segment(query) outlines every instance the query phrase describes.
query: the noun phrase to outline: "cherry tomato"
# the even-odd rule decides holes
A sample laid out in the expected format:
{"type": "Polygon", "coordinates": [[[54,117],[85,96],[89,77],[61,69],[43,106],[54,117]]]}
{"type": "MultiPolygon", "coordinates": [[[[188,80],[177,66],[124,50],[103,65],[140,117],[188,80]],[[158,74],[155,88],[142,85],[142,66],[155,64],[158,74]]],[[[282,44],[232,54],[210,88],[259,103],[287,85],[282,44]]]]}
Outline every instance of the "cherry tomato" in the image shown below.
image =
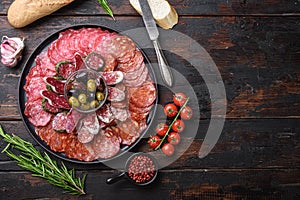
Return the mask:
{"type": "Polygon", "coordinates": [[[168,142],[173,145],[177,145],[180,141],[180,135],[176,132],[172,132],[168,134],[168,142]]]}
{"type": "Polygon", "coordinates": [[[185,127],[185,125],[183,121],[178,119],[173,123],[172,128],[174,131],[179,133],[183,131],[185,127]]]}
{"type": "Polygon", "coordinates": [[[175,95],[173,97],[174,104],[178,106],[182,106],[186,101],[187,100],[187,96],[183,93],[175,93],[175,95]]]}
{"type": "Polygon", "coordinates": [[[170,156],[174,154],[174,146],[173,145],[169,143],[165,143],[162,147],[162,151],[165,155],[170,156]]]}
{"type": "Polygon", "coordinates": [[[149,146],[154,149],[155,148],[160,144],[161,140],[161,138],[159,136],[155,135],[156,136],[151,136],[148,141],[149,146]]]}
{"type": "Polygon", "coordinates": [[[168,129],[169,128],[167,124],[163,123],[159,123],[156,128],[156,132],[159,136],[163,136],[167,133],[168,129]]]}
{"type": "Polygon", "coordinates": [[[166,104],[164,107],[164,112],[167,117],[175,117],[178,112],[178,107],[177,109],[176,105],[172,104],[166,104]]]}
{"type": "Polygon", "coordinates": [[[181,119],[188,120],[192,118],[193,112],[191,108],[192,107],[186,106],[185,106],[180,113],[180,115],[181,119]]]}

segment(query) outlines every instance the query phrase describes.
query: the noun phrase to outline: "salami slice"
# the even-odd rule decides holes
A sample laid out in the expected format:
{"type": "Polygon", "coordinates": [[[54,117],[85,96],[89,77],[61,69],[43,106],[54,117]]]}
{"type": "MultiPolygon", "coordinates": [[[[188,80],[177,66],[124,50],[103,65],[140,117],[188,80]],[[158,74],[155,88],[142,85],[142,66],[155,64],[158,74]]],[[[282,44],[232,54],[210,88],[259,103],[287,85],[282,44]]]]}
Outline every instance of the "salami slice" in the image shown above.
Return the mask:
{"type": "Polygon", "coordinates": [[[42,100],[42,104],[43,110],[49,113],[54,114],[58,114],[56,113],[62,112],[62,109],[55,107],[49,104],[48,100],[44,98],[42,100]]]}
{"type": "Polygon", "coordinates": [[[146,82],[143,86],[135,90],[132,94],[130,98],[129,102],[137,106],[138,107],[148,107],[151,105],[152,105],[156,98],[157,92],[156,94],[156,89],[153,83],[151,82],[146,82]]]}
{"type": "Polygon", "coordinates": [[[109,106],[106,104],[104,104],[101,108],[96,111],[96,113],[98,117],[102,122],[106,123],[110,123],[115,119],[114,116],[111,111],[109,106]]]}
{"type": "Polygon", "coordinates": [[[118,67],[119,70],[125,73],[134,72],[132,71],[137,71],[142,65],[144,59],[142,54],[141,51],[137,50],[136,50],[133,58],[128,61],[128,62],[120,64],[118,67]]]}
{"type": "Polygon", "coordinates": [[[96,156],[97,154],[97,158],[103,159],[110,158],[116,155],[120,150],[120,142],[118,137],[114,135],[110,137],[108,137],[102,132],[101,132],[97,135],[96,135],[93,141],[92,147],[95,153],[96,156]]]}
{"type": "Polygon", "coordinates": [[[127,80],[134,80],[138,79],[139,76],[144,72],[146,65],[145,66],[144,61],[139,68],[135,71],[129,72],[124,72],[124,78],[127,80]]]}
{"type": "Polygon", "coordinates": [[[103,56],[105,63],[105,65],[103,71],[107,72],[112,71],[116,70],[115,69],[118,64],[117,59],[111,54],[107,54],[103,56]]]}
{"type": "Polygon", "coordinates": [[[94,134],[98,134],[100,130],[100,126],[96,113],[91,113],[87,115],[82,119],[82,124],[83,124],[82,126],[86,128],[90,133],[96,135],[94,134]]]}
{"type": "Polygon", "coordinates": [[[129,103],[129,111],[132,112],[143,114],[145,113],[149,113],[151,109],[153,106],[153,104],[149,105],[151,106],[145,107],[138,107],[134,104],[133,103],[129,103]]]}
{"type": "Polygon", "coordinates": [[[130,117],[133,121],[134,120],[138,122],[142,121],[146,119],[149,113],[140,113],[130,112],[130,117]]]}
{"type": "Polygon", "coordinates": [[[116,119],[120,121],[126,121],[126,120],[129,116],[128,111],[127,113],[127,109],[123,108],[117,108],[112,106],[110,107],[113,114],[116,119]]]}
{"type": "Polygon", "coordinates": [[[53,130],[55,130],[57,132],[64,132],[66,131],[67,115],[66,113],[57,113],[59,114],[55,115],[52,121],[52,126],[53,130]]]}
{"type": "Polygon", "coordinates": [[[43,110],[42,106],[42,102],[41,99],[37,99],[32,101],[27,101],[27,102],[24,113],[28,118],[29,121],[35,126],[44,126],[48,124],[51,120],[52,116],[51,114],[43,110]]]}
{"type": "Polygon", "coordinates": [[[79,141],[79,142],[84,143],[88,143],[92,141],[95,135],[96,134],[92,134],[87,127],[88,126],[84,126],[84,125],[76,132],[78,133],[77,137],[79,141]]]}
{"type": "Polygon", "coordinates": [[[125,98],[125,92],[115,87],[108,87],[108,94],[107,99],[112,102],[119,102],[124,100],[125,98]]]}
{"type": "Polygon", "coordinates": [[[51,105],[58,108],[65,109],[71,109],[71,108],[69,104],[66,99],[65,99],[63,95],[59,95],[53,92],[48,91],[44,90],[42,92],[41,90],[41,95],[45,98],[47,99],[50,104],[51,105]]]}
{"type": "Polygon", "coordinates": [[[126,145],[130,145],[136,141],[136,140],[140,135],[138,123],[130,119],[127,119],[126,121],[119,123],[117,127],[112,127],[113,131],[115,131],[116,135],[117,135],[121,138],[122,142],[122,144],[126,145]]]}
{"type": "Polygon", "coordinates": [[[125,85],[129,87],[138,87],[142,85],[146,80],[149,73],[148,72],[148,68],[146,67],[144,67],[144,69],[142,73],[135,79],[129,80],[130,79],[125,79],[124,82],[125,85]]]}
{"type": "Polygon", "coordinates": [[[86,161],[92,161],[96,159],[96,157],[93,150],[90,145],[90,143],[85,144],[80,142],[79,141],[75,135],[71,134],[68,134],[74,137],[74,139],[69,142],[65,150],[65,153],[67,157],[72,158],[79,160],[86,161]]]}
{"type": "Polygon", "coordinates": [[[76,67],[72,62],[66,61],[61,61],[57,63],[56,68],[55,68],[58,74],[61,78],[66,79],[74,72],[76,71],[76,67]]]}
{"type": "Polygon", "coordinates": [[[44,77],[44,82],[45,80],[46,84],[50,86],[52,91],[53,91],[58,94],[64,94],[64,91],[65,81],[58,80],[52,77],[44,77]]]}
{"type": "Polygon", "coordinates": [[[120,71],[111,71],[109,72],[102,72],[101,74],[106,82],[107,85],[115,85],[119,83],[123,80],[124,76],[122,72],[120,71]]]}
{"type": "Polygon", "coordinates": [[[77,125],[80,120],[82,116],[83,115],[74,109],[71,109],[68,113],[67,115],[66,130],[67,133],[71,133],[76,130],[77,125]]]}
{"type": "Polygon", "coordinates": [[[32,100],[41,98],[40,90],[41,91],[46,89],[46,83],[44,82],[42,77],[33,77],[28,80],[27,81],[24,87],[24,89],[28,98],[28,100],[32,99],[32,100]]]}

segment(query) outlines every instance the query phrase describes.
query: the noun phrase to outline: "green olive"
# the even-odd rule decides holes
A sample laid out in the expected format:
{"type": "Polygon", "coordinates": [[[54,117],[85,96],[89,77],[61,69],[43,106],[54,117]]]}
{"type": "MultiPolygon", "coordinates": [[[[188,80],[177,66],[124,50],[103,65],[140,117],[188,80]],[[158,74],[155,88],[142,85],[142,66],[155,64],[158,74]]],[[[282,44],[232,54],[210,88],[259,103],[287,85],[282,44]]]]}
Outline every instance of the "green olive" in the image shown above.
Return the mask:
{"type": "Polygon", "coordinates": [[[87,90],[90,92],[94,92],[96,89],[96,84],[95,80],[91,79],[90,78],[87,82],[87,90]]]}
{"type": "Polygon", "coordinates": [[[105,96],[104,97],[104,93],[97,91],[96,94],[96,98],[98,101],[102,101],[103,100],[105,96]]]}
{"type": "Polygon", "coordinates": [[[85,104],[87,100],[87,98],[86,94],[81,93],[78,97],[78,101],[83,104],[85,104]]]}
{"type": "Polygon", "coordinates": [[[81,104],[80,108],[82,109],[80,110],[89,110],[90,109],[90,105],[88,104],[81,104]]]}
{"type": "Polygon", "coordinates": [[[76,107],[80,106],[79,105],[79,102],[77,98],[73,96],[71,96],[71,98],[70,96],[68,100],[70,105],[76,107]]]}
{"type": "Polygon", "coordinates": [[[90,106],[91,108],[95,108],[99,106],[99,102],[96,100],[94,100],[90,102],[90,106]]]}

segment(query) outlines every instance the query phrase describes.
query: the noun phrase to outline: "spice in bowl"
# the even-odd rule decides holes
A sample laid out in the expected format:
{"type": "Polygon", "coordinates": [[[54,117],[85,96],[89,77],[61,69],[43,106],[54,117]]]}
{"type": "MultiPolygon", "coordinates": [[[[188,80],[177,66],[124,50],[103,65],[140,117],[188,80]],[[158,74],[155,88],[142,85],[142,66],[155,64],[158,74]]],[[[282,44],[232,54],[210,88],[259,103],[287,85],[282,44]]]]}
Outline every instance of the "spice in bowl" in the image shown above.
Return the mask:
{"type": "Polygon", "coordinates": [[[145,154],[137,154],[132,157],[127,164],[127,174],[130,179],[137,184],[142,185],[147,184],[153,181],[155,178],[157,174],[157,171],[155,161],[149,156],[145,154]]]}

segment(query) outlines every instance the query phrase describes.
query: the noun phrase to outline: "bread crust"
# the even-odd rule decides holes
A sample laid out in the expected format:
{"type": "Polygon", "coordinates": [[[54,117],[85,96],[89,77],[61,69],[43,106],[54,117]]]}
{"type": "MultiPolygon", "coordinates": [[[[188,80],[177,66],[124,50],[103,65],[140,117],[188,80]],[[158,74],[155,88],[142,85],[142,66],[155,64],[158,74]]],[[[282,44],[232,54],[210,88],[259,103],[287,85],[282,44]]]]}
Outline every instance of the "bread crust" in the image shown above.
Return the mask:
{"type": "Polygon", "coordinates": [[[75,0],[15,0],[11,5],[8,10],[7,17],[8,17],[8,21],[12,26],[16,28],[20,28],[24,27],[33,22],[56,11],[61,8],[69,4],[75,0]]]}
{"type": "MultiPolygon", "coordinates": [[[[166,14],[166,15],[158,17],[154,17],[156,16],[154,12],[160,12],[159,10],[155,10],[154,6],[150,3],[152,3],[155,1],[148,0],[150,7],[153,13],[154,18],[157,24],[161,27],[165,29],[171,29],[175,25],[178,23],[178,15],[176,11],[173,6],[170,5],[168,1],[164,0],[161,0],[162,5],[165,5],[165,7],[159,9],[165,9],[170,11],[166,14]]],[[[142,13],[138,0],[130,0],[130,3],[137,12],[141,15],[142,15],[142,13]]]]}

